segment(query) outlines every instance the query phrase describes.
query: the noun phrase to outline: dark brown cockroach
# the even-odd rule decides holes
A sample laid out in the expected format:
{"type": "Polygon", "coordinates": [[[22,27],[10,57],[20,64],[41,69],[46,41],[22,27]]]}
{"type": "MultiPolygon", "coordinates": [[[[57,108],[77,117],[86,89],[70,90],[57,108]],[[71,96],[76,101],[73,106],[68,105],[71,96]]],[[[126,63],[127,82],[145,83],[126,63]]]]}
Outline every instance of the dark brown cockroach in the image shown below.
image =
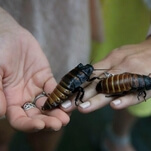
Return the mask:
{"type": "Polygon", "coordinates": [[[49,110],[56,107],[62,103],[62,102],[66,100],[72,95],[77,92],[77,94],[75,100],[75,104],[78,105],[77,100],[78,102],[78,100],[82,102],[82,99],[84,95],[84,89],[80,86],[87,81],[92,81],[98,77],[91,78],[90,80],[90,77],[94,70],[95,70],[91,64],[84,65],[80,63],[78,66],[77,66],[63,77],[62,79],[51,94],[47,94],[47,98],[48,97],[45,103],[42,108],[42,110],[49,110]]]}
{"type": "Polygon", "coordinates": [[[136,74],[130,73],[123,73],[121,74],[113,75],[111,74],[106,77],[101,79],[97,85],[96,87],[96,91],[100,93],[101,93],[109,94],[108,97],[113,96],[118,96],[128,94],[126,93],[138,92],[138,97],[137,95],[138,101],[141,95],[143,95],[145,101],[146,93],[145,89],[146,90],[150,90],[151,88],[151,78],[149,76],[136,74]]]}

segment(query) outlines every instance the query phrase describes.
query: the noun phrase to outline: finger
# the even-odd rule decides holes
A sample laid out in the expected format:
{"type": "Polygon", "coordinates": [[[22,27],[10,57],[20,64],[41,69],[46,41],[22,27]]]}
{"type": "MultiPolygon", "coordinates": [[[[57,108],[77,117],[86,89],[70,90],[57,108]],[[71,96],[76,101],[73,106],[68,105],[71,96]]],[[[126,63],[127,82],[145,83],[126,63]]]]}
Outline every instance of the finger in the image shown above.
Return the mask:
{"type": "Polygon", "coordinates": [[[110,106],[115,109],[121,109],[126,108],[133,105],[138,104],[144,101],[144,98],[142,97],[140,97],[138,101],[137,94],[131,94],[121,97],[118,98],[114,100],[110,103],[110,106]]]}
{"type": "MultiPolygon", "coordinates": [[[[88,99],[92,97],[98,93],[96,92],[95,88],[98,80],[97,80],[93,82],[86,87],[84,89],[84,95],[82,99],[83,103],[84,102],[88,99]]],[[[78,107],[75,105],[75,103],[76,93],[73,97],[72,101],[68,100],[61,104],[61,109],[65,111],[66,112],[70,112],[74,110],[74,109],[78,107]]],[[[81,103],[78,99],[77,102],[78,100],[78,104],[81,103]]]]}
{"type": "Polygon", "coordinates": [[[107,97],[103,94],[99,94],[97,95],[96,95],[93,97],[89,99],[83,103],[80,104],[78,108],[79,111],[83,113],[88,113],[96,110],[105,106],[110,103],[113,99],[112,97],[107,97]]]}
{"type": "Polygon", "coordinates": [[[45,123],[42,120],[38,119],[34,119],[30,117],[27,117],[27,116],[23,109],[19,106],[10,106],[12,107],[8,107],[8,111],[6,116],[12,127],[18,130],[24,131],[27,132],[40,130],[44,128],[45,127],[45,123]]]}
{"type": "Polygon", "coordinates": [[[9,108],[7,113],[7,117],[10,123],[15,129],[27,132],[37,131],[41,130],[45,128],[47,129],[51,129],[55,131],[58,131],[62,126],[62,122],[58,119],[54,117],[48,116],[42,114],[39,109],[35,108],[30,109],[24,112],[24,111],[21,107],[17,106],[13,106],[9,108]]]}
{"type": "Polygon", "coordinates": [[[60,109],[59,108],[55,108],[57,109],[53,109],[52,111],[46,111],[45,115],[46,113],[49,117],[50,116],[54,117],[60,120],[63,126],[67,125],[68,124],[70,120],[69,115],[60,109]]]}
{"type": "MultiPolygon", "coordinates": [[[[82,102],[84,102],[91,98],[97,94],[96,87],[97,84],[99,80],[95,79],[97,80],[95,80],[84,88],[84,95],[81,101],[80,100],[76,100],[79,102],[76,104],[80,104],[82,100],[82,102]]],[[[76,95],[75,93],[73,100],[72,98],[72,101],[68,101],[70,100],[64,102],[64,103],[61,104],[61,109],[65,111],[66,112],[70,112],[76,108],[78,107],[75,105],[75,101],[76,95]]],[[[101,76],[103,75],[99,76],[99,77],[103,77],[101,76]]]]}
{"type": "MultiPolygon", "coordinates": [[[[44,114],[46,115],[42,114],[41,110],[34,106],[36,108],[31,107],[33,108],[27,110],[26,108],[28,107],[23,107],[25,108],[25,111],[28,117],[41,119],[42,120],[45,122],[45,127],[50,129],[50,128],[55,130],[59,130],[60,129],[62,125],[66,125],[69,121],[69,117],[68,114],[67,114],[58,108],[54,109],[49,111],[49,110],[44,112],[44,110],[43,113],[46,113],[44,114]],[[50,121],[53,120],[53,123],[50,121]]],[[[26,103],[26,106],[28,105],[33,106],[33,104],[31,103],[26,103]]]]}
{"type": "Polygon", "coordinates": [[[47,80],[47,82],[45,82],[43,89],[40,93],[36,94],[34,99],[33,102],[36,106],[38,108],[41,110],[42,110],[42,108],[46,101],[48,97],[47,96],[48,93],[52,93],[52,92],[55,88],[57,84],[54,78],[49,78],[51,79],[47,80]],[[45,93],[47,94],[43,94],[43,92],[45,93]]]}
{"type": "Polygon", "coordinates": [[[51,93],[57,85],[57,84],[54,78],[50,78],[49,81],[48,79],[44,86],[44,91],[47,93],[51,93]]]}
{"type": "Polygon", "coordinates": [[[69,114],[72,113],[70,112],[74,110],[78,107],[75,105],[75,97],[74,99],[63,101],[65,102],[61,103],[60,108],[62,110],[69,114]]]}
{"type": "MultiPolygon", "coordinates": [[[[56,81],[54,80],[49,79],[51,80],[47,81],[47,83],[45,83],[44,90],[46,93],[52,93],[55,88],[57,85],[56,81]],[[51,85],[51,89],[50,87],[51,85]]],[[[74,110],[72,109],[76,107],[72,104],[71,105],[71,101],[69,100],[65,101],[65,102],[60,104],[59,106],[58,104],[58,109],[60,107],[61,108],[65,111],[68,112],[72,110],[74,110]],[[65,109],[68,108],[67,110],[65,109]],[[62,107],[63,105],[63,109],[62,107]]],[[[37,100],[36,105],[40,110],[46,101],[47,99],[47,98],[46,96],[45,98],[41,98],[37,100]]],[[[69,117],[67,120],[67,116],[66,118],[61,118],[66,120],[62,122],[66,125],[65,122],[66,124],[69,119],[69,117]]],[[[49,110],[43,113],[48,113],[49,114],[49,110]]],[[[51,115],[53,113],[51,112],[50,112],[51,115]]]]}
{"type": "Polygon", "coordinates": [[[66,115],[65,117],[65,112],[63,115],[63,111],[61,112],[59,112],[59,110],[46,111],[48,112],[46,114],[42,114],[40,110],[38,108],[35,108],[25,111],[28,117],[31,117],[33,119],[38,119],[44,122],[45,126],[44,128],[47,129],[51,129],[55,131],[57,131],[61,129],[62,125],[67,123],[69,120],[68,116],[66,115]],[[63,118],[65,119],[62,119],[63,118]]]}

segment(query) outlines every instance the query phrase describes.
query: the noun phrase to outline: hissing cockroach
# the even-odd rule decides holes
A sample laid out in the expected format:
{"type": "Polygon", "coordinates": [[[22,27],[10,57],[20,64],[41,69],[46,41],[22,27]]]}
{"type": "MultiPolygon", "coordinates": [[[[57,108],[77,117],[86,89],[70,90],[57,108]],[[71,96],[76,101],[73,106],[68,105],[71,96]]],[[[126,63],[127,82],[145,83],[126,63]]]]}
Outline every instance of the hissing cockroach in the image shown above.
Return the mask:
{"type": "Polygon", "coordinates": [[[110,76],[108,73],[108,77],[102,78],[99,82],[96,87],[96,90],[98,93],[102,93],[109,94],[108,97],[111,96],[118,96],[128,94],[126,93],[138,92],[138,97],[137,95],[138,101],[141,95],[143,95],[145,101],[146,93],[145,89],[146,90],[150,90],[151,88],[151,78],[149,76],[136,74],[126,72],[126,73],[119,74],[115,75],[110,74],[110,76]]]}
{"type": "Polygon", "coordinates": [[[77,97],[76,95],[75,102],[77,106],[77,102],[79,99],[82,103],[82,99],[84,95],[84,91],[81,85],[87,81],[91,81],[97,78],[94,78],[90,79],[90,77],[94,70],[93,66],[89,64],[85,65],[84,65],[80,63],[78,66],[77,66],[63,77],[62,79],[51,94],[47,94],[47,98],[48,97],[45,103],[42,108],[42,110],[48,110],[56,107],[62,103],[62,102],[66,100],[72,95],[77,92],[77,97]]]}

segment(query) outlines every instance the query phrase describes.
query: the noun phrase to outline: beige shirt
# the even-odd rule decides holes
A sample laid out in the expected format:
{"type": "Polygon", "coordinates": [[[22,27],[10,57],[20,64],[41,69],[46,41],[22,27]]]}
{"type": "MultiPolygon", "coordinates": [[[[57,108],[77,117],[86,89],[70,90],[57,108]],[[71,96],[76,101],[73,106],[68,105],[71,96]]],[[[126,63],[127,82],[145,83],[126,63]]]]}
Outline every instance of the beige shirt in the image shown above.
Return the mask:
{"type": "Polygon", "coordinates": [[[4,0],[0,0],[0,5],[6,10],[24,27],[30,31],[39,42],[50,63],[54,76],[58,80],[71,69],[75,67],[77,64],[81,63],[85,64],[89,63],[90,39],[89,15],[89,9],[88,0],[4,0]]]}

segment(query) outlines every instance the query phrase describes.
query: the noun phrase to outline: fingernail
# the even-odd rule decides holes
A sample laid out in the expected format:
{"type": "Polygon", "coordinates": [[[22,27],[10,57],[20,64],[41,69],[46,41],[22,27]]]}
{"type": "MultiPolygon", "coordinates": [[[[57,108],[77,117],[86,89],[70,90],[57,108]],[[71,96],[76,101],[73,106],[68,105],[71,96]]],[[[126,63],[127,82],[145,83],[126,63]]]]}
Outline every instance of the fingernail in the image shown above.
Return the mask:
{"type": "Polygon", "coordinates": [[[60,130],[60,129],[61,128],[57,129],[52,129],[56,132],[60,130]]]}
{"type": "Polygon", "coordinates": [[[88,101],[86,102],[85,102],[79,105],[80,107],[84,109],[89,107],[90,106],[90,102],[88,101]]]}
{"type": "Polygon", "coordinates": [[[62,107],[66,109],[67,108],[71,106],[71,101],[69,100],[66,101],[61,104],[62,107]]]}
{"type": "Polygon", "coordinates": [[[121,104],[121,100],[115,100],[111,102],[115,105],[117,105],[121,104]]]}

